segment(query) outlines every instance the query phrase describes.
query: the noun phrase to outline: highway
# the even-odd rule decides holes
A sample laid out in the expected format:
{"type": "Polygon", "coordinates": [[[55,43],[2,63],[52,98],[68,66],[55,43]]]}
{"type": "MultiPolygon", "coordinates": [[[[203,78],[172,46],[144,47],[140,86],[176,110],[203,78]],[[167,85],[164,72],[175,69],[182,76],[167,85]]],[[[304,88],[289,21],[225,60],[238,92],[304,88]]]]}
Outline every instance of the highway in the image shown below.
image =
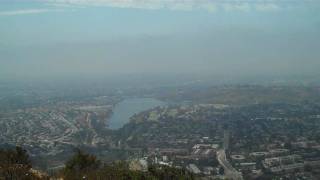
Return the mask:
{"type": "Polygon", "coordinates": [[[224,172],[226,177],[233,180],[243,180],[243,178],[242,174],[232,167],[232,166],[228,161],[226,158],[226,154],[224,149],[219,149],[221,150],[217,151],[217,160],[218,160],[220,165],[224,168],[224,172]]]}

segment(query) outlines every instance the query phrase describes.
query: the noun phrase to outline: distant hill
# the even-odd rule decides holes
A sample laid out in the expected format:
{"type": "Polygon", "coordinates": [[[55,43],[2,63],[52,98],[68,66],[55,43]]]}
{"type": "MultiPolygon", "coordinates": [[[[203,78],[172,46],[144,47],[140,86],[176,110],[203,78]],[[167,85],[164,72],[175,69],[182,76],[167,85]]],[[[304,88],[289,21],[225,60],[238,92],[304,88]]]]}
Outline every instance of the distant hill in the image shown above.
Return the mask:
{"type": "Polygon", "coordinates": [[[161,95],[160,98],[164,100],[175,101],[181,102],[184,101],[195,103],[206,103],[223,104],[242,105],[262,103],[299,103],[307,101],[317,103],[320,101],[320,87],[312,86],[263,86],[244,85],[240,86],[221,86],[206,88],[185,88],[187,89],[180,88],[173,92],[166,93],[161,95]]]}

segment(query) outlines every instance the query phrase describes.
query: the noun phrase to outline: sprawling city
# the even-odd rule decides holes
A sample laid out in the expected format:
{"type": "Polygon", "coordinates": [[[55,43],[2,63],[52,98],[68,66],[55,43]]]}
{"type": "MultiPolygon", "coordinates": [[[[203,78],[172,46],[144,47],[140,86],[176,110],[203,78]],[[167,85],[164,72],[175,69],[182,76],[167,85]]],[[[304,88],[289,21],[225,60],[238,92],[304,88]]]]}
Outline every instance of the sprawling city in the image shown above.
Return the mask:
{"type": "Polygon", "coordinates": [[[60,93],[46,94],[15,89],[2,98],[1,123],[1,147],[6,148],[17,145],[27,149],[34,168],[46,172],[54,172],[64,167],[65,160],[73,155],[76,149],[80,149],[86,152],[94,154],[101,160],[108,164],[120,160],[127,163],[130,170],[146,172],[150,166],[157,165],[189,170],[196,178],[215,179],[269,179],[273,177],[286,178],[318,179],[320,174],[320,87],[314,86],[256,86],[216,86],[200,88],[194,93],[193,85],[183,86],[176,85],[176,90],[161,88],[150,89],[146,91],[139,89],[134,90],[125,88],[104,94],[83,95],[81,91],[73,90],[73,98],[52,97],[60,93]],[[138,112],[133,112],[126,122],[122,122],[122,126],[116,125],[111,126],[116,113],[128,112],[132,106],[140,106],[147,105],[145,110],[138,112]]]}
{"type": "Polygon", "coordinates": [[[320,17],[320,3],[316,0],[107,0],[2,0],[0,4],[0,180],[162,180],[320,180],[320,175],[320,17]]]}

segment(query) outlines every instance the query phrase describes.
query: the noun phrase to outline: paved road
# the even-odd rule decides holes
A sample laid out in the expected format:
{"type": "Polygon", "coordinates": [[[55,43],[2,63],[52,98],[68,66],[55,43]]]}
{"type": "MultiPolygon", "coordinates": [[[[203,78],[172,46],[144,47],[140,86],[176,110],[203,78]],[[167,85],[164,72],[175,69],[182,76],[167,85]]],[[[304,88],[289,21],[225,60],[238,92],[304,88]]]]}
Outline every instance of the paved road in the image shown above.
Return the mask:
{"type": "Polygon", "coordinates": [[[217,158],[219,162],[219,163],[224,169],[225,174],[227,178],[234,180],[243,180],[242,174],[232,167],[232,166],[228,161],[226,158],[226,154],[224,149],[220,149],[222,150],[217,151],[217,158]]]}

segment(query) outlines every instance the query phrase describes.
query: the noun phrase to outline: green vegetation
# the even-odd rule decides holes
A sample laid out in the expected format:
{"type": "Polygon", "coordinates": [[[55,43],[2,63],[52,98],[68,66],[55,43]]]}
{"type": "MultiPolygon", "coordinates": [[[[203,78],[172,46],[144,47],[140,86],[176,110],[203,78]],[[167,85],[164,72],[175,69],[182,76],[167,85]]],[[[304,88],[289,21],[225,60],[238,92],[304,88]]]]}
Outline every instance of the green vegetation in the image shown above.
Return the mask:
{"type": "MultiPolygon", "coordinates": [[[[178,179],[189,180],[194,179],[194,175],[183,169],[178,169],[165,166],[150,166],[146,172],[130,170],[128,163],[120,161],[109,164],[103,164],[93,155],[87,154],[79,150],[77,150],[73,157],[72,157],[66,162],[65,167],[54,175],[54,178],[61,178],[69,180],[88,179],[98,179],[115,180],[119,179],[140,180],[159,180],[165,180],[178,179]]],[[[32,165],[26,150],[16,146],[16,149],[0,150],[0,179],[21,180],[47,179],[50,177],[32,169],[32,165]]]]}
{"type": "Polygon", "coordinates": [[[128,163],[121,161],[110,164],[103,164],[92,155],[87,154],[81,151],[77,150],[75,154],[66,164],[64,169],[60,171],[57,176],[72,180],[75,179],[105,179],[109,180],[122,179],[128,179],[137,180],[150,179],[155,180],[159,179],[163,180],[180,179],[194,179],[193,175],[187,171],[183,169],[178,169],[170,167],[164,166],[150,166],[147,172],[138,171],[130,170],[128,163]]]}
{"type": "Polygon", "coordinates": [[[28,155],[26,151],[20,147],[16,147],[13,151],[12,149],[6,150],[0,150],[0,179],[11,179],[9,180],[21,179],[25,180],[32,179],[39,179],[31,170],[32,166],[28,155]]]}
{"type": "Polygon", "coordinates": [[[76,154],[68,161],[66,162],[65,167],[62,171],[61,174],[64,178],[65,179],[81,179],[81,177],[86,177],[85,175],[95,170],[100,167],[100,163],[96,158],[96,157],[92,155],[86,154],[79,150],[77,150],[76,154]]]}

